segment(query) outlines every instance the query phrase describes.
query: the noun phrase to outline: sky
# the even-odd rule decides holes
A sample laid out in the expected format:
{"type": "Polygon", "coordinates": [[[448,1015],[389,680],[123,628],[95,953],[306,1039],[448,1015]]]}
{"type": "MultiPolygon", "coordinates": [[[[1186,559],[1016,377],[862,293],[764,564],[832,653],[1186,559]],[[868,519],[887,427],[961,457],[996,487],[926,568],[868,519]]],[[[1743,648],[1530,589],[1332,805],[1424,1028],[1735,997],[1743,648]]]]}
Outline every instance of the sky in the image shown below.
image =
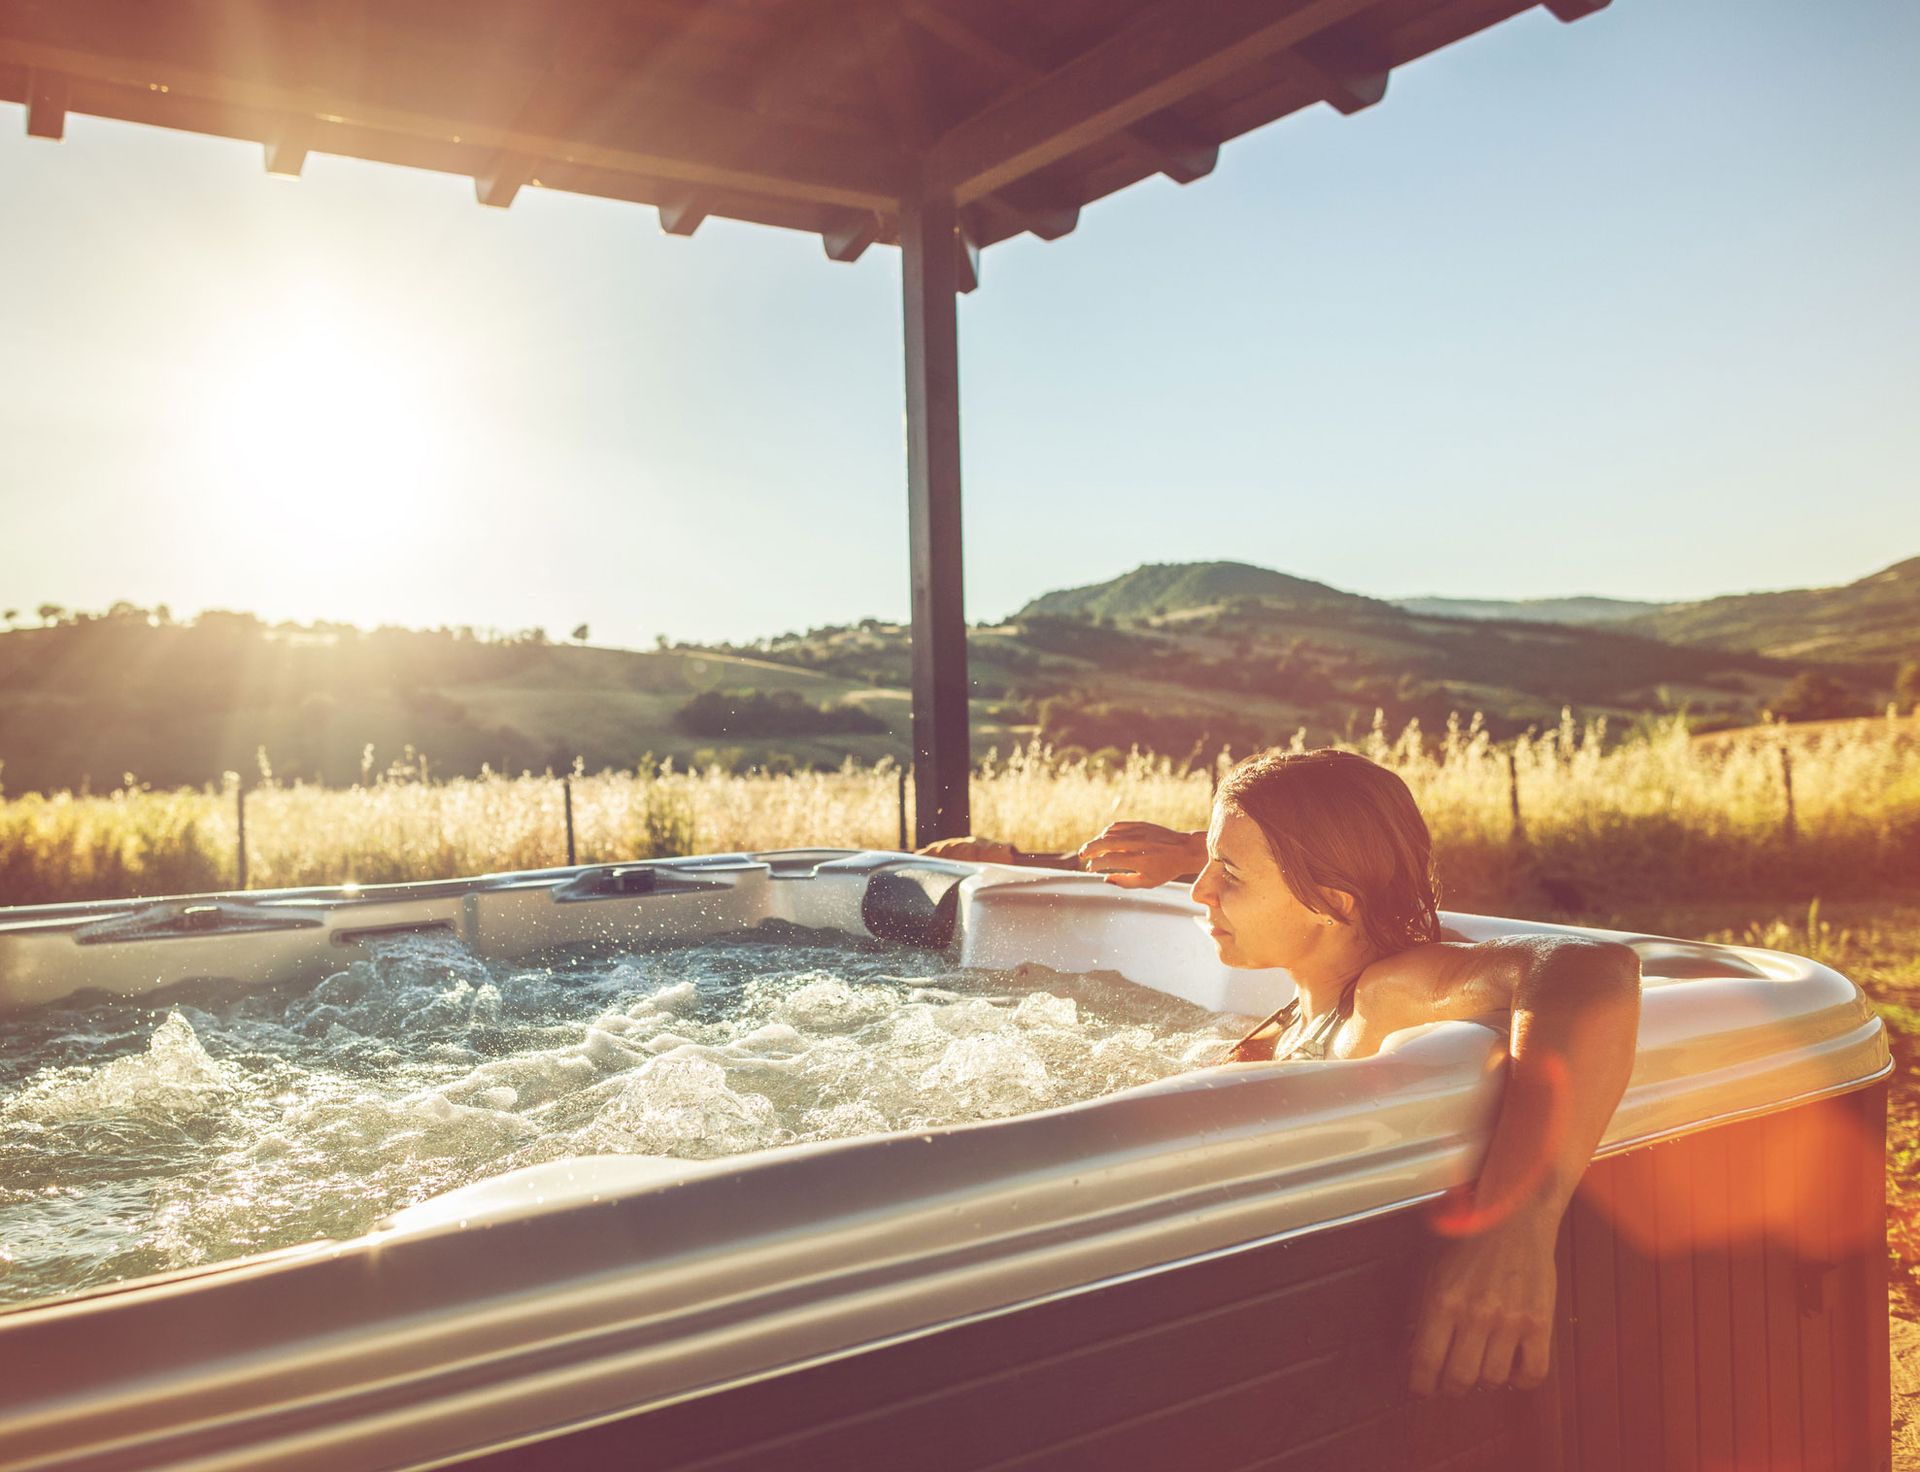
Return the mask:
{"type": "MultiPolygon", "coordinates": [[[[1143,563],[1236,558],[1376,596],[1686,598],[1850,581],[1920,552],[1920,98],[1920,6],[1902,0],[1618,0],[1572,26],[1535,10],[1395,72],[1385,102],[1351,118],[1320,105],[1228,144],[1213,175],[1183,188],[1156,177],[1083,210],[1078,231],[1051,244],[1023,236],[985,252],[982,287],[960,303],[967,615],[995,620],[1046,590],[1101,581],[1143,563]]],[[[258,146],[71,116],[64,142],[25,138],[23,108],[0,107],[0,608],[225,607],[282,619],[592,631],[596,644],[745,639],[908,611],[899,255],[879,246],[851,265],[826,261],[816,237],[716,219],[677,239],[640,206],[525,189],[509,212],[479,207],[469,180],[315,155],[297,181],[267,176],[258,146]]]]}

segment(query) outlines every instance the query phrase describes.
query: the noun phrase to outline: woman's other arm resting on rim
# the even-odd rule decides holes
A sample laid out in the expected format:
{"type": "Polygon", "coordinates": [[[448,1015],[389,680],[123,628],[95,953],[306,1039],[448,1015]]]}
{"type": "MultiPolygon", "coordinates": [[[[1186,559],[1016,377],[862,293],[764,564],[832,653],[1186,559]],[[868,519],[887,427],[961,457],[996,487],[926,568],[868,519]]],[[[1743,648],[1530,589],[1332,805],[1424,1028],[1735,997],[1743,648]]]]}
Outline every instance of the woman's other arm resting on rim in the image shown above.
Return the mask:
{"type": "Polygon", "coordinates": [[[1431,956],[1430,1016],[1406,1024],[1510,1010],[1509,1068],[1500,1111],[1477,1181],[1442,1212],[1436,1224],[1446,1238],[1431,1270],[1416,1323],[1411,1382],[1418,1393],[1463,1391],[1477,1385],[1538,1385],[1548,1373],[1557,1286],[1554,1253],[1560,1222],[1627,1085],[1635,1059],[1640,1005],[1639,957],[1627,946],[1579,937],[1508,937],[1475,945],[1436,945],[1408,954],[1425,969],[1431,956]]]}
{"type": "Polygon", "coordinates": [[[1177,830],[1146,822],[1124,821],[1113,823],[1076,851],[1060,853],[1027,853],[1004,841],[973,835],[938,841],[916,851],[927,856],[1048,868],[1081,869],[1102,874],[1108,882],[1124,888],[1146,888],[1177,880],[1191,880],[1206,863],[1205,832],[1177,830]]]}
{"type": "Polygon", "coordinates": [[[975,835],[938,840],[915,851],[919,855],[963,861],[1073,870],[1081,867],[1074,853],[1034,853],[1021,850],[1007,842],[975,835]]]}

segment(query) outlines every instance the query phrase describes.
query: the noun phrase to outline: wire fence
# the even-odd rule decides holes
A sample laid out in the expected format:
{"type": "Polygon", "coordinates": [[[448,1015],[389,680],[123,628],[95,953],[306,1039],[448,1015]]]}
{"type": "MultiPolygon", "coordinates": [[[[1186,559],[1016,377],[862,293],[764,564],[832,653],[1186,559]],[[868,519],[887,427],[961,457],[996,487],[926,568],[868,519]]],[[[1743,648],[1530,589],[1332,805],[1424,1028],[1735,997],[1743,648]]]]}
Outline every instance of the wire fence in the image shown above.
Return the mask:
{"type": "MultiPolygon", "coordinates": [[[[889,760],[823,772],[733,774],[717,767],[424,780],[415,761],[347,789],[231,777],[222,788],[24,796],[0,803],[0,904],[349,882],[377,883],[701,852],[800,847],[905,848],[913,797],[911,773],[889,760]]],[[[1607,896],[1876,892],[1920,885],[1920,723],[1886,718],[1810,730],[1776,727],[1696,739],[1678,721],[1614,741],[1602,721],[1580,725],[1568,718],[1553,730],[1497,745],[1476,721],[1452,721],[1443,733],[1376,728],[1354,747],[1401,773],[1432,828],[1444,902],[1463,909],[1524,901],[1575,909],[1607,896]]],[[[1205,826],[1215,786],[1234,754],[1184,762],[1137,752],[1120,761],[1059,757],[1038,743],[984,761],[972,779],[973,829],[1036,850],[1070,849],[1118,817],[1188,828],[1205,826]]]]}

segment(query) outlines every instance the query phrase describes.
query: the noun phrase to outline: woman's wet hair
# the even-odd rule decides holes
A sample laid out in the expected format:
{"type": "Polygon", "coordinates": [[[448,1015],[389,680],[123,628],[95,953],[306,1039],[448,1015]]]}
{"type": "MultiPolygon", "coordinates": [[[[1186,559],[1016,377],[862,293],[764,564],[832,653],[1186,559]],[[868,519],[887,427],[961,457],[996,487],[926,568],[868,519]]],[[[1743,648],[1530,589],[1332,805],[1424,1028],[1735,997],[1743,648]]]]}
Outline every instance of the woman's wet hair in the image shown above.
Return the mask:
{"type": "Polygon", "coordinates": [[[1261,829],[1291,891],[1309,910],[1338,918],[1341,911],[1329,891],[1340,890],[1355,896],[1355,922],[1378,953],[1389,954],[1440,938],[1430,833],[1405,782],[1396,774],[1356,753],[1326,748],[1302,752],[1272,751],[1243,760],[1226,775],[1216,801],[1247,816],[1261,829]]]}

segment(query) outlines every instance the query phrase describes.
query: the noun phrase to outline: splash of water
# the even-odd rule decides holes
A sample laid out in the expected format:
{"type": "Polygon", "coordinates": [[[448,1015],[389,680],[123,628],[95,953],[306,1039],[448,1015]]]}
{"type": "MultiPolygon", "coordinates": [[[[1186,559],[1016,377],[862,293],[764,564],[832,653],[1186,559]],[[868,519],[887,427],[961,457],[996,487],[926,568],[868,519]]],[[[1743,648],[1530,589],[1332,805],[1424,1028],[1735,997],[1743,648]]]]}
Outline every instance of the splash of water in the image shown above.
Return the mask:
{"type": "Polygon", "coordinates": [[[1064,975],[1029,965],[1008,974],[959,970],[943,958],[780,925],[738,937],[609,958],[557,957],[545,965],[486,963],[446,936],[400,937],[334,975],[277,991],[176,993],[160,1009],[114,1000],[49,1008],[0,1023],[0,1301],[18,1301],[315,1239],[356,1235],[387,1213],[445,1190],[538,1161],[611,1151],[705,1159],[815,1140],[996,1118],[1086,1099],[1191,1068],[1237,1035],[1230,1020],[1111,977],[1064,975]]]}

